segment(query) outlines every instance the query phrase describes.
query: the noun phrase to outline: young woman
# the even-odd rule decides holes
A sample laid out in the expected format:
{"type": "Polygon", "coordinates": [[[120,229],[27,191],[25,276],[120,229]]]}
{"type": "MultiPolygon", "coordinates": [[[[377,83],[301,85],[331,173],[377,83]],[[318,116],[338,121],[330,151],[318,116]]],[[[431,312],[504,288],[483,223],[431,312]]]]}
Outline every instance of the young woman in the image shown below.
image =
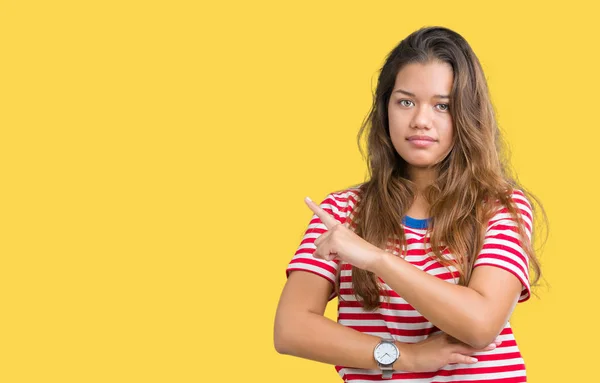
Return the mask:
{"type": "Polygon", "coordinates": [[[530,298],[530,287],[539,279],[540,271],[532,246],[533,197],[511,179],[501,157],[499,133],[485,78],[478,59],[462,36],[445,27],[421,28],[407,37],[388,55],[380,74],[372,108],[359,133],[367,133],[369,177],[368,182],[329,194],[319,206],[307,198],[305,202],[314,213],[299,248],[287,268],[288,279],[282,293],[275,318],[274,341],[277,352],[332,364],[346,382],[364,382],[378,380],[401,382],[526,382],[525,365],[508,321],[516,304],[530,298]],[[338,296],[338,323],[323,316],[328,301],[338,296]]]}

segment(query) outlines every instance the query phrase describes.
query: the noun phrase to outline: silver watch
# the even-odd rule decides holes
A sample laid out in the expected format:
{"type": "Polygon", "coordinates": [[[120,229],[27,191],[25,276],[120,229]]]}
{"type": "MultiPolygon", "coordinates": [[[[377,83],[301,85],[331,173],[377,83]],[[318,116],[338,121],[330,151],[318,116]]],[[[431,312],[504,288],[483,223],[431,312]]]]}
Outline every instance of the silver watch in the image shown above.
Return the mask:
{"type": "Polygon", "coordinates": [[[391,379],[393,371],[392,365],[397,361],[400,356],[400,352],[393,340],[386,339],[382,339],[377,345],[374,350],[374,358],[377,362],[378,366],[382,371],[382,379],[391,379]]]}

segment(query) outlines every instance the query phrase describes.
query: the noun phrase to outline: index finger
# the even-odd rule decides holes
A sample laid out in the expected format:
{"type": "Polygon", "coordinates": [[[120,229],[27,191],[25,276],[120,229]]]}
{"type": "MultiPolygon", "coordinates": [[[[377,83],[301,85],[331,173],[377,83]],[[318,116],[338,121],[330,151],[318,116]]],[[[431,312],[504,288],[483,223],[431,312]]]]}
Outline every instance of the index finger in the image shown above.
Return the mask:
{"type": "Polygon", "coordinates": [[[309,197],[305,197],[305,201],[308,206],[320,219],[329,230],[340,223],[331,215],[324,210],[319,206],[312,201],[309,197]]]}

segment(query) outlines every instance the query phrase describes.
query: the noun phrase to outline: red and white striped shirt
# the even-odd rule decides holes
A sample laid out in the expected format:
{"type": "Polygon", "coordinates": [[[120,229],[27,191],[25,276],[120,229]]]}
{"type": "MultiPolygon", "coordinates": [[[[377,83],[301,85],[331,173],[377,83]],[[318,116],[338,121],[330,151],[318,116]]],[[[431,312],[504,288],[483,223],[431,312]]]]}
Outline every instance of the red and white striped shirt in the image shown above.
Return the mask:
{"type": "MultiPolygon", "coordinates": [[[[340,295],[337,319],[338,323],[365,333],[405,343],[417,343],[440,331],[386,284],[381,280],[385,290],[380,297],[381,306],[371,313],[364,310],[361,303],[356,300],[352,287],[352,272],[350,264],[342,263],[340,277],[340,295]],[[384,295],[390,295],[389,304],[384,295]]],[[[472,365],[450,364],[435,372],[418,373],[394,371],[392,379],[386,379],[385,382],[494,382],[513,383],[526,381],[526,372],[524,363],[511,328],[508,322],[500,334],[501,345],[493,350],[473,355],[480,361],[472,365]]],[[[483,246],[473,267],[488,265],[502,268],[515,275],[523,284],[519,303],[530,298],[528,270],[528,259],[520,244],[515,221],[506,208],[501,208],[489,222],[483,246]]],[[[438,262],[430,250],[426,229],[427,221],[405,217],[402,225],[406,239],[407,253],[404,259],[420,269],[450,283],[458,283],[457,270],[453,266],[445,267],[438,262]]],[[[312,257],[315,239],[327,230],[318,217],[314,214],[299,246],[287,269],[287,275],[294,270],[308,271],[328,279],[333,285],[339,265],[338,261],[326,261],[312,257]]],[[[353,211],[360,194],[359,188],[350,188],[343,191],[329,194],[320,206],[342,224],[352,225],[353,211]]],[[[382,380],[381,371],[334,366],[345,382],[369,382],[382,380]]],[[[531,239],[532,211],[530,203],[518,189],[511,195],[519,210],[527,234],[531,239]]],[[[399,247],[388,246],[388,251],[398,255],[399,247]]],[[[335,298],[335,291],[329,298],[335,298]]]]}

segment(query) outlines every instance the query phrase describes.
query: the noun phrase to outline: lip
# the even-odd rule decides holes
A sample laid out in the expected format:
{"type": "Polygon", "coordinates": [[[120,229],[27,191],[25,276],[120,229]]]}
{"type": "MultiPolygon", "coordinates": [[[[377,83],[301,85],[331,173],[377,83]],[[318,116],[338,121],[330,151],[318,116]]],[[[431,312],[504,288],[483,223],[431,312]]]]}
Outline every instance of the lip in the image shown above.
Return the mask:
{"type": "Polygon", "coordinates": [[[408,141],[429,141],[434,142],[437,141],[433,138],[428,136],[422,135],[415,135],[407,138],[408,141]]]}
{"type": "Polygon", "coordinates": [[[433,138],[428,136],[418,135],[414,135],[416,136],[411,136],[407,138],[407,141],[412,145],[418,148],[426,148],[432,145],[436,142],[438,141],[433,138]]]}

